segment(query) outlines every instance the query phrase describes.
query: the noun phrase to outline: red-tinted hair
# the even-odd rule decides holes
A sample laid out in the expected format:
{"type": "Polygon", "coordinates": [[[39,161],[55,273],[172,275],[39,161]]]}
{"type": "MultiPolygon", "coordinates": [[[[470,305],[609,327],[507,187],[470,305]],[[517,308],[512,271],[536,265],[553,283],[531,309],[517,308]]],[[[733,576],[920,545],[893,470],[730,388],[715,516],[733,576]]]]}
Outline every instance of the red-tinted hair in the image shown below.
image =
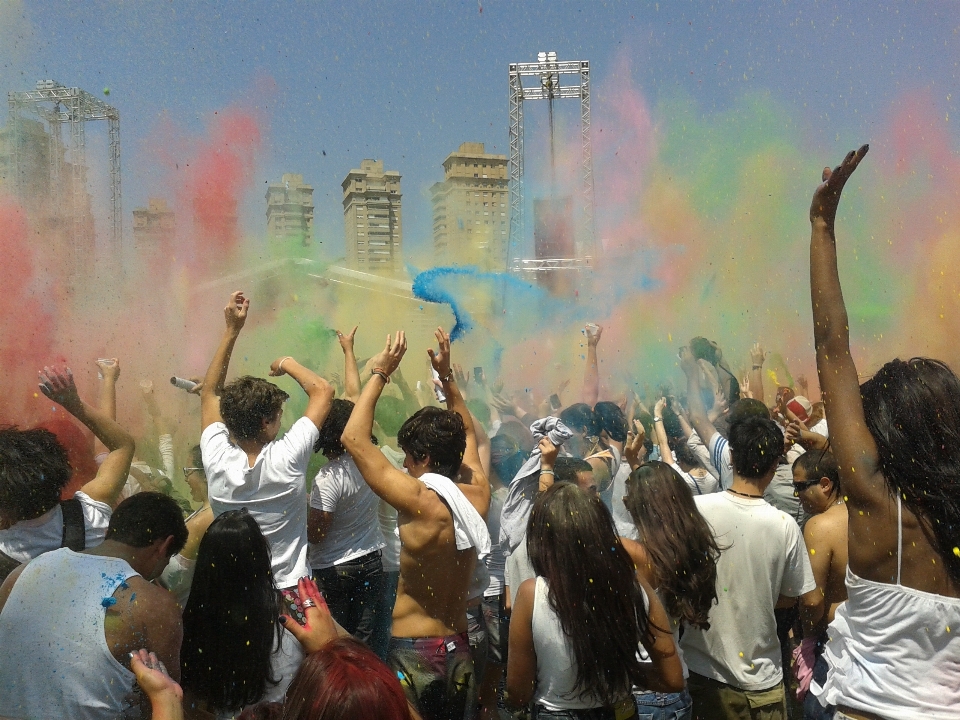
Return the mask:
{"type": "Polygon", "coordinates": [[[77,424],[67,419],[50,419],[36,426],[50,431],[56,436],[58,441],[66,450],[72,471],[71,479],[60,496],[64,499],[70,498],[82,486],[96,477],[98,469],[93,451],[93,443],[77,424]]]}
{"type": "Polygon", "coordinates": [[[288,689],[283,716],[284,720],[411,720],[407,699],[395,674],[364,644],[352,638],[340,638],[331,642],[305,659],[288,689]]]}

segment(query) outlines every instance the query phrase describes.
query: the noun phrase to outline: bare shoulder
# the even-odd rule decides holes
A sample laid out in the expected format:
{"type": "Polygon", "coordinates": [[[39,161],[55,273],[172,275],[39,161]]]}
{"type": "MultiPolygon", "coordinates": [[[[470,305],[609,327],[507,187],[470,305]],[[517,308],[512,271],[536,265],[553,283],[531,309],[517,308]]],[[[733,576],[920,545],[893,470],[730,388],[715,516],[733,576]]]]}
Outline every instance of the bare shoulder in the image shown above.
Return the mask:
{"type": "Polygon", "coordinates": [[[180,617],[180,608],[173,594],[167,590],[152,583],[138,575],[128,579],[128,600],[134,613],[151,622],[167,620],[174,616],[180,617]]]}

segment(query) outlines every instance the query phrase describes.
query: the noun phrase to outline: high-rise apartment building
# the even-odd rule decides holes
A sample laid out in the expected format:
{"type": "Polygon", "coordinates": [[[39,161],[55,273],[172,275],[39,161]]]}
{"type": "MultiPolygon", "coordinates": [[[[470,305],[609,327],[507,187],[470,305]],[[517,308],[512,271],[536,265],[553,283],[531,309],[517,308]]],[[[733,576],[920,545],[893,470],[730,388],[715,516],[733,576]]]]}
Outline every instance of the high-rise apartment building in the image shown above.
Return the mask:
{"type": "Polygon", "coordinates": [[[294,243],[301,246],[310,246],[313,241],[313,222],[314,218],[313,187],[304,183],[302,174],[283,174],[280,183],[269,183],[266,195],[267,232],[272,241],[294,243]]]}
{"type": "Polygon", "coordinates": [[[148,251],[154,248],[163,248],[169,250],[176,233],[175,213],[167,205],[166,200],[158,198],[148,198],[148,207],[133,209],[133,228],[134,244],[138,251],[148,251]]]}
{"type": "Polygon", "coordinates": [[[445,180],[432,186],[434,248],[437,264],[477,265],[487,270],[503,270],[507,264],[507,248],[509,231],[508,214],[508,180],[507,159],[505,155],[487,154],[483,143],[466,142],[444,160],[445,180]]]}
{"type": "Polygon", "coordinates": [[[383,170],[383,161],[366,159],[361,162],[361,167],[350,171],[342,183],[346,248],[346,265],[351,268],[369,271],[394,272],[402,268],[402,246],[400,172],[383,170]]]}

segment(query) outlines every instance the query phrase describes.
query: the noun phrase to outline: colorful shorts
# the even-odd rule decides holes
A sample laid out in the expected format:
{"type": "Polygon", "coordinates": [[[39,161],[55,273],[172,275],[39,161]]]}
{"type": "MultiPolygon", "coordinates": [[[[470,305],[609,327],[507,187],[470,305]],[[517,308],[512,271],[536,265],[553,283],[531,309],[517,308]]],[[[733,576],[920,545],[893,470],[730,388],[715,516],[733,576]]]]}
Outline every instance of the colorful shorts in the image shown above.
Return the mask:
{"type": "Polygon", "coordinates": [[[477,691],[473,662],[467,632],[441,637],[415,638],[391,638],[387,664],[395,671],[408,699],[425,720],[470,720],[474,717],[477,691]]]}

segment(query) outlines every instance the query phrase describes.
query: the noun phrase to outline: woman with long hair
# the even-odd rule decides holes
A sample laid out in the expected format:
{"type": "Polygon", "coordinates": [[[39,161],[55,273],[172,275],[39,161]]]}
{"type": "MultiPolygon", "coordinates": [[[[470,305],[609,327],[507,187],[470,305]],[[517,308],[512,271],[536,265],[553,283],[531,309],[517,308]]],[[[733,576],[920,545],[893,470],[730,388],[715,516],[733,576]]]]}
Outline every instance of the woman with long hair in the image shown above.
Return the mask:
{"type": "Polygon", "coordinates": [[[225,512],[213,521],[200,543],[190,596],[183,615],[184,637],[181,649],[181,680],[187,708],[197,716],[205,712],[218,718],[233,717],[245,706],[267,699],[281,699],[284,687],[278,684],[285,676],[289,682],[302,658],[302,652],[293,637],[283,633],[277,621],[281,611],[280,595],[273,579],[269,546],[255,519],[244,510],[225,512]]]}
{"type": "Polygon", "coordinates": [[[599,497],[588,495],[571,483],[556,483],[538,497],[530,516],[527,533],[528,553],[537,578],[525,581],[519,588],[511,619],[507,677],[507,700],[513,706],[523,706],[533,700],[533,718],[588,718],[592,720],[622,719],[636,716],[631,689],[636,685],[667,693],[683,690],[682,669],[665,610],[644,578],[637,573],[634,563],[615,532],[611,516],[599,497]],[[652,661],[645,664],[637,655],[641,644],[652,661]]]}
{"type": "Polygon", "coordinates": [[[847,601],[837,608],[824,652],[829,668],[824,684],[811,683],[811,690],[823,706],[837,706],[836,717],[954,719],[960,706],[960,546],[960,379],[942,362],[924,358],[890,361],[861,387],[850,350],[849,323],[838,275],[835,220],[842,189],[869,149],[866,145],[850,153],[833,172],[826,167],[811,204],[811,292],[819,379],[848,517],[847,601]]]}
{"type": "MultiPolygon", "coordinates": [[[[624,502],[637,527],[639,543],[625,543],[640,570],[654,587],[667,613],[679,653],[679,629],[681,622],[707,629],[709,612],[716,599],[716,565],[720,552],[709,526],[696,507],[689,485],[672,467],[662,462],[649,462],[635,469],[627,480],[627,493],[624,502]]],[[[639,686],[634,692],[639,711],[643,716],[682,719],[691,717],[692,701],[685,687],[680,693],[663,694],[639,686]]],[[[687,668],[683,663],[683,676],[687,676],[687,668]]]]}

